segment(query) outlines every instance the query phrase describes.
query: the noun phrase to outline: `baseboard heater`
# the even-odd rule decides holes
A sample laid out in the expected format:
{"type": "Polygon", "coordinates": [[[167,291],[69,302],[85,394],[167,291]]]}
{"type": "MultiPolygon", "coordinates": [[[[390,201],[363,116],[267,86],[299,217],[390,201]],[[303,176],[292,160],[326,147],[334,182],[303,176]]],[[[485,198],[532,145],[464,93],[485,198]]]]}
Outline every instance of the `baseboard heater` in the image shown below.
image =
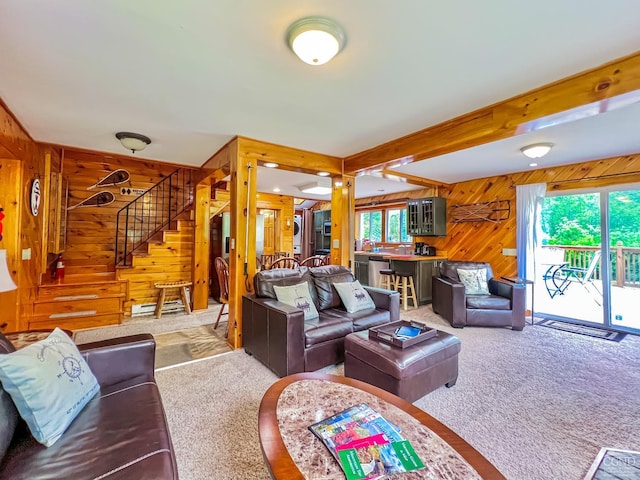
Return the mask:
{"type": "MultiPolygon", "coordinates": [[[[132,305],[132,317],[140,316],[151,315],[155,314],[156,303],[148,303],[144,304],[136,304],[132,305]]],[[[184,306],[181,300],[165,301],[162,311],[162,316],[169,313],[180,312],[184,312],[184,306]]]]}

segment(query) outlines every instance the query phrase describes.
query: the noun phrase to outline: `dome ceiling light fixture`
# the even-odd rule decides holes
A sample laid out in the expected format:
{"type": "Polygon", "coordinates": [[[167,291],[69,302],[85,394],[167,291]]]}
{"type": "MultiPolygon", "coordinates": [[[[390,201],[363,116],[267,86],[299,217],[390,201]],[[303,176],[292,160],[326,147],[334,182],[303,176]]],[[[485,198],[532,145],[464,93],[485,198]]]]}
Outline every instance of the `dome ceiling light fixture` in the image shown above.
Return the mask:
{"type": "Polygon", "coordinates": [[[536,143],[538,144],[533,144],[523,147],[520,149],[523,154],[529,158],[540,158],[548,154],[552,147],[553,147],[553,143],[536,143]]]}
{"type": "Polygon", "coordinates": [[[332,20],[325,17],[309,16],[298,20],[289,26],[286,33],[286,39],[289,46],[296,55],[304,62],[310,65],[322,65],[328,62],[343,49],[346,41],[346,36],[344,30],[336,23],[332,20]]]}
{"type": "Polygon", "coordinates": [[[149,138],[143,135],[135,133],[129,132],[119,132],[115,134],[116,137],[126,149],[131,150],[134,155],[136,151],[140,151],[145,149],[151,142],[149,138]]]}

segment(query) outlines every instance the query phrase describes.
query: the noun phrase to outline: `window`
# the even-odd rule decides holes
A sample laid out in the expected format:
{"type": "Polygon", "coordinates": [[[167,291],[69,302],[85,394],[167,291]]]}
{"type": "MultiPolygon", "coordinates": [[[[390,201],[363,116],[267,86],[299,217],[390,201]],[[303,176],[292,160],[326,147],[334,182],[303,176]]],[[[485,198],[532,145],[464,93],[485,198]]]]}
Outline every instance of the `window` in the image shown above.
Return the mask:
{"type": "Polygon", "coordinates": [[[407,234],[406,225],[407,227],[407,218],[406,220],[407,210],[406,209],[392,209],[386,210],[386,241],[392,243],[397,243],[410,242],[411,238],[407,234]]]}
{"type": "Polygon", "coordinates": [[[382,211],[368,211],[359,213],[359,230],[361,239],[368,239],[374,242],[382,242],[382,211]]]}

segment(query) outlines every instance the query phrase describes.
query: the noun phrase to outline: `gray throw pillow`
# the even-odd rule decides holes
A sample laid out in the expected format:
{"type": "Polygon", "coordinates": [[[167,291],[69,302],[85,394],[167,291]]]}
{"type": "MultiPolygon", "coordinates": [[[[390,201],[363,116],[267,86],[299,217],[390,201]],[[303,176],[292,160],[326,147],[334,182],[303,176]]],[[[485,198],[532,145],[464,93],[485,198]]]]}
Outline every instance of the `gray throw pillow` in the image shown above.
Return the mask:
{"type": "Polygon", "coordinates": [[[357,280],[352,282],[340,283],[334,283],[333,285],[338,293],[348,313],[354,313],[358,311],[375,309],[375,305],[368,293],[361,285],[359,281],[357,280]]]}
{"type": "Polygon", "coordinates": [[[487,273],[486,268],[476,269],[466,269],[458,268],[457,270],[460,281],[465,285],[465,293],[471,295],[488,295],[489,293],[487,281],[487,273]]]}
{"type": "Polygon", "coordinates": [[[320,317],[311,296],[308,282],[304,282],[296,285],[286,286],[280,286],[274,285],[273,287],[278,301],[297,308],[303,311],[304,315],[304,320],[310,320],[320,317]]]}

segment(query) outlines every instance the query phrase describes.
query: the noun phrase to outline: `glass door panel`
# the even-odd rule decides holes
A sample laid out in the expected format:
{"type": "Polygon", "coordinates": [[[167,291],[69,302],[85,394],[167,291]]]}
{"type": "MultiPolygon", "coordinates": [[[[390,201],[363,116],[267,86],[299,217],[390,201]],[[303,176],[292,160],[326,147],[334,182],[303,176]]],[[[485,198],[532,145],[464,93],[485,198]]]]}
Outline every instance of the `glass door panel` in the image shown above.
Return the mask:
{"type": "Polygon", "coordinates": [[[608,205],[611,280],[610,285],[611,323],[613,327],[629,329],[640,331],[640,315],[637,308],[640,303],[640,190],[621,191],[609,192],[608,205]]]}
{"type": "Polygon", "coordinates": [[[600,193],[588,193],[547,197],[541,214],[542,238],[542,246],[536,256],[536,311],[549,317],[555,317],[602,325],[605,323],[602,275],[601,220],[600,193]]]}

